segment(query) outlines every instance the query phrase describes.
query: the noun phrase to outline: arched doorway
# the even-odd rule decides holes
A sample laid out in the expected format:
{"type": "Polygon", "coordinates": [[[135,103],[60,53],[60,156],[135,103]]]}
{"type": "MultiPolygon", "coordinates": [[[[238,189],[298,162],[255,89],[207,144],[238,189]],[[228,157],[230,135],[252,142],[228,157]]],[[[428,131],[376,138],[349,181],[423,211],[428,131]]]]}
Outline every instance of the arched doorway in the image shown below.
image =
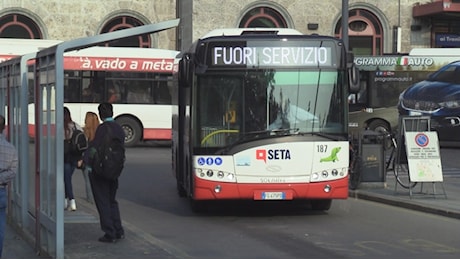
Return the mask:
{"type": "MultiPolygon", "coordinates": [[[[348,35],[349,33],[349,50],[353,52],[356,55],[383,55],[383,32],[381,23],[377,17],[374,14],[367,10],[361,9],[354,9],[349,12],[348,35]]],[[[337,23],[335,29],[335,37],[341,37],[341,26],[342,24],[341,19],[337,23]]]]}

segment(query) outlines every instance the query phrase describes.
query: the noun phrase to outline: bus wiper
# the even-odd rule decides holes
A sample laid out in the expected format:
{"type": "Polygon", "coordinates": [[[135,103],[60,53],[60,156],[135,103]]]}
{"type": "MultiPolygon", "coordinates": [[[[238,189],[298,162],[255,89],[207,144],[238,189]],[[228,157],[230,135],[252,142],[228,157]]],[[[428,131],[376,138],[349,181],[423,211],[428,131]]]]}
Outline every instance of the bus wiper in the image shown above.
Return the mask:
{"type": "Polygon", "coordinates": [[[299,130],[299,128],[280,128],[278,129],[272,129],[255,131],[245,132],[241,137],[242,141],[247,141],[246,137],[251,137],[255,138],[263,136],[263,137],[276,136],[294,134],[298,134],[299,130]]]}
{"type": "Polygon", "coordinates": [[[246,133],[240,135],[237,140],[221,150],[220,150],[216,153],[221,154],[225,154],[237,145],[250,141],[256,140],[259,139],[265,139],[274,137],[285,136],[293,134],[299,134],[299,129],[297,128],[287,128],[285,129],[280,129],[264,130],[245,132],[246,133]]]}
{"type": "Polygon", "coordinates": [[[336,141],[342,141],[346,140],[343,136],[332,134],[323,133],[319,132],[311,132],[312,135],[314,135],[322,137],[336,141]]]}
{"type": "Polygon", "coordinates": [[[271,131],[271,135],[284,135],[297,134],[301,133],[298,131],[301,129],[297,128],[281,128],[277,129],[269,130],[271,131]]]}

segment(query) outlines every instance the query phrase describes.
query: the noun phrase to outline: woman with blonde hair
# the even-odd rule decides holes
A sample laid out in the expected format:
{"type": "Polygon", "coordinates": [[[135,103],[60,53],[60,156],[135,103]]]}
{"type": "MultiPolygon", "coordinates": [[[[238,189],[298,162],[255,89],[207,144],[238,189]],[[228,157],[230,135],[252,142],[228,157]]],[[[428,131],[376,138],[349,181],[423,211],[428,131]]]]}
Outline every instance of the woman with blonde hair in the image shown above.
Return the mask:
{"type": "MultiPolygon", "coordinates": [[[[97,114],[93,112],[87,112],[85,116],[85,124],[83,128],[83,131],[88,140],[88,142],[91,142],[94,138],[96,130],[100,123],[99,119],[97,114]]],[[[85,167],[81,167],[82,162],[80,162],[80,166],[82,169],[83,176],[85,181],[86,189],[86,196],[88,201],[92,203],[94,201],[90,183],[88,175],[88,171],[85,167]]]]}

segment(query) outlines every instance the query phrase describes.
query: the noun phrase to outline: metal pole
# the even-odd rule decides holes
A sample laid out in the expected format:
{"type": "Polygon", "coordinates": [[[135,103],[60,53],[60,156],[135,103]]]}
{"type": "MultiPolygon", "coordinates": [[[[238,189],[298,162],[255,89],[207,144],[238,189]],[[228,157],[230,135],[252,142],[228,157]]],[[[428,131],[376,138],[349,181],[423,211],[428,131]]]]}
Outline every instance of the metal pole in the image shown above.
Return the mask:
{"type": "Polygon", "coordinates": [[[342,39],[346,48],[346,50],[348,50],[349,46],[348,27],[349,14],[348,11],[348,0],[342,0],[342,39]]]}

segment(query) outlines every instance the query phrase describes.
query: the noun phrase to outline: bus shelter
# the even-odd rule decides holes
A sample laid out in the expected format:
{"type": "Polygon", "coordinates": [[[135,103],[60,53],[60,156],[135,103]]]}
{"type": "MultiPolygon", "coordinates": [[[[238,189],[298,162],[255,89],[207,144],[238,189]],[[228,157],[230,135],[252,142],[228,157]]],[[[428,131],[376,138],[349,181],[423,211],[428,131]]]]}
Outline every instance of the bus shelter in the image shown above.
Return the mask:
{"type": "Polygon", "coordinates": [[[8,219],[9,223],[35,244],[36,251],[42,256],[56,258],[64,258],[64,223],[63,142],[64,137],[63,128],[64,82],[64,52],[87,48],[102,43],[133,36],[155,33],[178,26],[179,19],[156,23],[113,32],[90,37],[82,38],[60,43],[37,52],[28,54],[0,63],[0,105],[5,108],[5,115],[7,122],[6,136],[18,150],[19,156],[19,171],[9,191],[8,219]],[[35,134],[33,139],[28,136],[31,129],[35,134]],[[33,105],[33,115],[29,110],[29,104],[33,105]]]}

